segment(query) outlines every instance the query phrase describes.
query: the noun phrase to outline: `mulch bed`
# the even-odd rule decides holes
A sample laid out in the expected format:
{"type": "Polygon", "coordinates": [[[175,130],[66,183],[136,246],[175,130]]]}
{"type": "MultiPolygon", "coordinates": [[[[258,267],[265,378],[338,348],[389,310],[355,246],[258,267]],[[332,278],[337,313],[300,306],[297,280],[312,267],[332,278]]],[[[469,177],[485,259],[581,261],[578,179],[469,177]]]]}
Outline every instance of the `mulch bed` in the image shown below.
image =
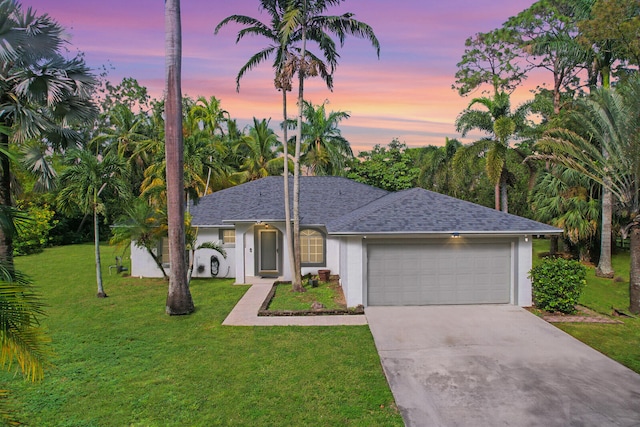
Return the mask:
{"type": "Polygon", "coordinates": [[[360,305],[354,308],[336,309],[327,309],[305,310],[294,311],[290,310],[269,310],[268,308],[271,301],[275,295],[276,288],[281,282],[275,282],[261,306],[258,312],[258,316],[307,316],[330,315],[359,315],[364,314],[364,307],[360,305]]]}
{"type": "Polygon", "coordinates": [[[589,323],[612,324],[622,324],[623,322],[600,314],[582,306],[577,306],[576,308],[578,312],[575,314],[549,313],[543,313],[541,317],[546,321],[552,323],[589,323]]]}

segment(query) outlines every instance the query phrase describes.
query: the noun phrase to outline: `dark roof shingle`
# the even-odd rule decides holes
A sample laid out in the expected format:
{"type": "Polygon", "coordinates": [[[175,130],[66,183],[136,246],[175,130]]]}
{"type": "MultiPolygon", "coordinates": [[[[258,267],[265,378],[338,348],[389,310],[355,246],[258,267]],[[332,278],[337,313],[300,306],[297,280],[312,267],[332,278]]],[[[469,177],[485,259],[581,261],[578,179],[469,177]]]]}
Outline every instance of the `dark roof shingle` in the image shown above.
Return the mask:
{"type": "MultiPolygon", "coordinates": [[[[340,177],[300,177],[300,209],[301,225],[325,225],[329,234],[440,233],[474,233],[551,234],[561,232],[555,227],[419,188],[415,188],[394,193],[340,177]]],[[[282,177],[268,177],[216,192],[200,199],[199,203],[191,208],[193,226],[222,226],[237,222],[284,221],[284,181],[282,177]]],[[[292,178],[289,179],[290,191],[293,192],[292,178]]]]}
{"type": "Polygon", "coordinates": [[[327,229],[330,234],[423,233],[527,233],[534,234],[557,233],[558,229],[538,222],[430,191],[419,188],[413,188],[395,193],[392,193],[327,224],[327,229]]]}

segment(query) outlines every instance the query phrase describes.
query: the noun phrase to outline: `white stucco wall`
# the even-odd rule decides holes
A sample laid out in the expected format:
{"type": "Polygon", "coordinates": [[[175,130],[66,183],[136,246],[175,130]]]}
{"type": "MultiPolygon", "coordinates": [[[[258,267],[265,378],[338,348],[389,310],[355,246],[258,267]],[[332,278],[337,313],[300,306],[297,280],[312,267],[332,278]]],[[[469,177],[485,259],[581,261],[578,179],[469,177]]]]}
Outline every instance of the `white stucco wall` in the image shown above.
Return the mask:
{"type": "Polygon", "coordinates": [[[131,259],[131,275],[135,277],[139,277],[162,278],[162,273],[155,263],[153,259],[144,248],[139,248],[133,242],[130,247],[131,259]]]}
{"type": "MultiPolygon", "coordinates": [[[[211,278],[211,256],[216,256],[220,264],[217,277],[224,278],[230,278],[235,277],[235,258],[236,256],[234,244],[227,244],[222,246],[226,252],[226,259],[217,251],[210,249],[199,249],[195,251],[193,277],[202,278],[211,278]]],[[[206,228],[200,227],[198,231],[198,235],[196,247],[206,242],[216,242],[221,243],[220,236],[220,232],[218,228],[206,228]]]]}
{"type": "Polygon", "coordinates": [[[514,303],[515,304],[522,307],[528,307],[532,305],[532,283],[529,277],[529,272],[532,267],[532,258],[533,254],[532,241],[533,240],[531,236],[522,236],[518,238],[516,246],[516,269],[515,273],[516,287],[516,297],[514,303]]]}
{"type": "MultiPolygon", "coordinates": [[[[198,278],[211,278],[210,257],[214,254],[220,262],[219,273],[216,277],[234,277],[235,269],[235,250],[234,245],[225,245],[225,249],[227,253],[226,260],[219,252],[209,249],[200,249],[195,251],[193,277],[198,278]],[[199,266],[204,267],[201,272],[197,271],[199,266]]],[[[132,242],[131,249],[131,275],[135,277],[145,277],[158,278],[162,277],[162,273],[152,258],[144,248],[138,248],[132,242]]],[[[198,231],[198,235],[196,247],[205,242],[219,242],[219,228],[204,228],[200,227],[198,231]]],[[[165,267],[165,271],[168,275],[171,268],[165,267]]]]}
{"type": "Polygon", "coordinates": [[[340,253],[342,258],[340,264],[342,267],[340,276],[342,286],[346,301],[348,307],[354,307],[361,304],[365,304],[366,261],[366,250],[361,236],[342,237],[341,248],[340,253]]]}

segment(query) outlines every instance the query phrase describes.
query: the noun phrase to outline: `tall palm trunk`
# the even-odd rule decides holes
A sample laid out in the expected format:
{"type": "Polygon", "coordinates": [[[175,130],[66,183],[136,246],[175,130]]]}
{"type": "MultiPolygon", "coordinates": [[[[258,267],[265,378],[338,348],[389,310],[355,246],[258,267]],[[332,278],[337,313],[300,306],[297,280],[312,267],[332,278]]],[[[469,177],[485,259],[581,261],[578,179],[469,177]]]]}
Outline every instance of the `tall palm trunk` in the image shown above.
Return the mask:
{"type": "MultiPolygon", "coordinates": [[[[11,189],[11,182],[10,159],[5,153],[9,151],[9,137],[3,133],[0,133],[0,149],[4,150],[0,154],[0,204],[7,206],[12,206],[11,189]]],[[[0,262],[4,263],[6,268],[10,271],[13,271],[13,239],[11,235],[3,231],[0,226],[0,262]]],[[[1,124],[7,125],[5,122],[1,124]]]]}
{"type": "Polygon", "coordinates": [[[596,271],[596,276],[600,277],[611,278],[614,276],[614,271],[612,267],[611,255],[612,237],[612,223],[613,197],[612,192],[606,186],[611,184],[609,179],[605,177],[605,184],[602,189],[601,241],[599,262],[596,271]]]}
{"type": "Polygon", "coordinates": [[[185,213],[184,200],[184,180],[182,119],[181,70],[181,33],[180,0],[165,0],[165,30],[166,34],[165,45],[166,79],[165,119],[165,143],[169,253],[170,263],[169,286],[166,304],[166,313],[172,315],[179,315],[188,314],[194,311],[194,306],[187,279],[185,231],[184,217],[185,213]]]}
{"type": "Polygon", "coordinates": [[[635,314],[640,314],[640,214],[633,219],[633,224],[630,229],[630,281],[629,285],[630,303],[630,311],[635,314]]]}
{"type": "MultiPolygon", "coordinates": [[[[612,224],[613,196],[610,187],[611,179],[607,176],[603,176],[602,201],[601,234],[600,255],[599,262],[596,271],[596,276],[610,278],[614,277],[614,271],[611,262],[611,243],[612,224]]],[[[606,66],[601,69],[602,83],[604,88],[610,89],[610,68],[606,66]]],[[[609,159],[609,154],[603,145],[602,154],[605,159],[609,159]]]]}
{"type": "Polygon", "coordinates": [[[300,161],[302,130],[302,124],[304,101],[304,85],[306,61],[306,10],[307,2],[303,0],[303,9],[302,38],[300,58],[300,64],[298,68],[299,83],[298,92],[298,110],[296,140],[294,159],[293,200],[293,226],[294,260],[295,265],[292,278],[292,290],[299,292],[304,290],[302,286],[301,267],[300,232],[300,219],[299,208],[300,186],[300,161]]]}
{"type": "Polygon", "coordinates": [[[501,204],[501,208],[502,212],[508,212],[508,197],[507,193],[508,183],[503,178],[501,181],[500,188],[501,204]]]}
{"type": "Polygon", "coordinates": [[[100,249],[99,242],[99,221],[97,211],[97,197],[95,197],[94,200],[93,218],[94,226],[94,238],[95,260],[96,271],[97,289],[97,298],[104,298],[108,296],[104,291],[101,270],[100,249]]]}
{"type": "Polygon", "coordinates": [[[296,268],[293,244],[291,219],[290,204],[289,178],[288,151],[288,123],[287,104],[286,87],[283,86],[282,90],[283,96],[283,116],[284,120],[283,137],[284,165],[284,169],[283,173],[284,177],[284,197],[285,219],[285,232],[287,239],[287,253],[290,264],[292,275],[296,268]]]}

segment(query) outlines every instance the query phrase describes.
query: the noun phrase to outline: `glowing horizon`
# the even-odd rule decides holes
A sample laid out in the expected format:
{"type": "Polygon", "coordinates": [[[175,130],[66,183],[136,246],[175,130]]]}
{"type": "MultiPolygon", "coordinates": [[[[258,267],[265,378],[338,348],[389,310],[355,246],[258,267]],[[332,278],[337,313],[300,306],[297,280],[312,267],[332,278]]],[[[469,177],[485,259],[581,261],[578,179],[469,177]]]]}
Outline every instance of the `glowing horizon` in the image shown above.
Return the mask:
{"type": "MultiPolygon", "coordinates": [[[[478,32],[486,32],[498,27],[511,16],[529,7],[534,0],[480,0],[470,3],[465,0],[451,0],[447,2],[408,0],[390,3],[384,0],[350,0],[328,13],[355,12],[356,18],[372,26],[381,44],[380,60],[368,42],[349,37],[341,49],[333,92],[328,91],[321,80],[310,80],[305,85],[305,99],[316,104],[329,100],[328,110],[350,112],[351,118],[342,122],[340,128],[355,152],[370,149],[374,144],[386,145],[395,137],[409,146],[444,145],[445,137],[461,139],[454,125],[456,117],[468,104],[472,97],[460,97],[451,87],[458,62],[464,50],[464,39],[478,32]]],[[[238,26],[228,25],[215,37],[212,30],[224,18],[233,14],[245,14],[268,22],[268,17],[258,10],[258,0],[241,0],[221,3],[194,0],[182,3],[183,56],[183,95],[217,97],[226,111],[242,125],[249,123],[254,117],[271,119],[271,127],[278,132],[282,116],[282,96],[274,88],[270,60],[247,73],[241,82],[241,92],[236,92],[235,77],[241,66],[254,54],[266,46],[266,39],[246,38],[235,44],[238,26]]],[[[96,70],[113,67],[108,76],[111,83],[118,83],[125,77],[134,77],[155,98],[161,98],[164,88],[164,7],[155,0],[96,2],[81,0],[24,0],[22,4],[48,14],[66,28],[70,36],[70,52],[82,51],[89,66],[96,70]]],[[[517,105],[529,97],[528,91],[551,77],[539,73],[512,95],[513,105],[517,105]]],[[[295,94],[288,94],[289,111],[295,114],[295,94]]]]}

